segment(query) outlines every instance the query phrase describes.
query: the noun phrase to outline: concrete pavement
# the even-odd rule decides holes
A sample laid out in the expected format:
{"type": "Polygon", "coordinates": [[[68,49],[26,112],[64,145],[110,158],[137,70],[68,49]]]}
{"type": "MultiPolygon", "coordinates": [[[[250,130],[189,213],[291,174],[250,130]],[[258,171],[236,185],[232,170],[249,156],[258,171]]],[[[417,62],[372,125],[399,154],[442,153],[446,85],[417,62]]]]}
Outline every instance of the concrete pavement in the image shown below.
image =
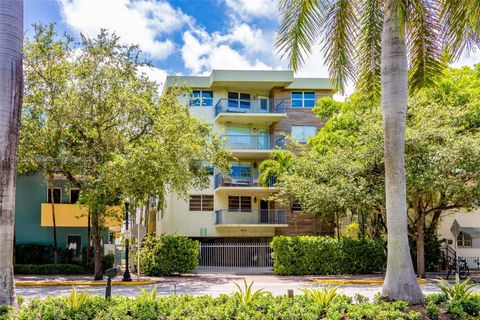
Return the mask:
{"type": "MultiPolygon", "coordinates": [[[[230,294],[237,290],[234,282],[243,285],[243,277],[249,282],[254,281],[254,288],[263,288],[275,295],[287,294],[287,290],[292,289],[296,294],[300,294],[299,289],[308,287],[321,288],[329,285],[313,282],[314,279],[382,279],[383,275],[339,276],[289,276],[267,275],[248,275],[244,276],[232,274],[198,274],[196,275],[189,275],[169,277],[148,278],[142,280],[156,280],[156,284],[158,295],[178,294],[209,295],[216,296],[222,294],[230,294]]],[[[47,287],[17,287],[16,292],[27,300],[34,297],[59,296],[65,296],[71,293],[71,286],[49,286],[47,287]]],[[[364,284],[348,284],[339,286],[339,290],[347,295],[352,296],[358,293],[371,298],[377,293],[381,291],[382,284],[364,284]]],[[[140,293],[139,286],[127,286],[119,285],[112,288],[112,295],[134,296],[140,293]]],[[[72,280],[79,281],[92,278],[79,276],[75,277],[44,277],[21,277],[16,277],[16,281],[39,281],[43,279],[47,281],[54,279],[60,281],[72,280]]],[[[428,279],[421,287],[424,293],[440,292],[436,286],[439,280],[435,279],[428,279]]],[[[101,286],[76,286],[77,290],[86,290],[94,294],[104,295],[106,289],[101,286]]],[[[151,290],[154,285],[142,285],[141,288],[151,290]]]]}

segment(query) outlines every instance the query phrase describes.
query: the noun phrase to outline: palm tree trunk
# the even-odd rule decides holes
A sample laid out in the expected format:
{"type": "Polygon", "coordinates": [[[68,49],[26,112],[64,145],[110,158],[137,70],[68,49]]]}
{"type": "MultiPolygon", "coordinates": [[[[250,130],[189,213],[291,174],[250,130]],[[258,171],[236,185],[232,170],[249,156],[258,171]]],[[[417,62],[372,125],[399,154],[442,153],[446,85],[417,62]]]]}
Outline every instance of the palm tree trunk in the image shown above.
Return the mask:
{"type": "Polygon", "coordinates": [[[57,235],[56,222],[55,209],[54,188],[54,174],[50,172],[48,175],[49,183],[49,189],[51,202],[52,214],[53,230],[54,250],[54,264],[57,264],[58,260],[58,254],[57,235]]]}
{"type": "Polygon", "coordinates": [[[23,85],[22,57],[23,37],[23,0],[2,0],[0,4],[0,304],[16,305],[13,274],[13,252],[16,175],[16,160],[18,145],[19,117],[22,103],[23,85]]]}
{"type": "Polygon", "coordinates": [[[386,193],[386,203],[388,238],[388,248],[387,269],[381,297],[387,300],[403,300],[415,304],[421,303],[425,300],[416,279],[409,249],[407,223],[406,186],[404,160],[404,144],[408,91],[407,59],[404,30],[402,29],[397,10],[398,1],[386,0],[382,40],[381,73],[382,106],[383,111],[386,193]]]}

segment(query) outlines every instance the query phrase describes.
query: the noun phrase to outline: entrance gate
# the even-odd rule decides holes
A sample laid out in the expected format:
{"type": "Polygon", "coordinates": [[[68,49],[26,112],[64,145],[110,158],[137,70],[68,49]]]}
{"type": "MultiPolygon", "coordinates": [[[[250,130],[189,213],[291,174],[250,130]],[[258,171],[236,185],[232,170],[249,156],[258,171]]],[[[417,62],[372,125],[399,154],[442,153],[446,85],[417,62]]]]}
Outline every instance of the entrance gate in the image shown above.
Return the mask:
{"type": "Polygon", "coordinates": [[[259,273],[272,271],[273,265],[272,250],[267,243],[200,243],[200,252],[198,272],[248,272],[259,273]]]}

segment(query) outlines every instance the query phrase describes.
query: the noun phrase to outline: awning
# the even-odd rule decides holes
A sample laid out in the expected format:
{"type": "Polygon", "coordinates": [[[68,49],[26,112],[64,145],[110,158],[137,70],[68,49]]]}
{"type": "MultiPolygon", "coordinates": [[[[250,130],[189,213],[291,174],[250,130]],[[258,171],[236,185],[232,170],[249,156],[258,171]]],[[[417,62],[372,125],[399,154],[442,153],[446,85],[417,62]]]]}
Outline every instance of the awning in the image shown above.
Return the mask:
{"type": "Polygon", "coordinates": [[[480,227],[475,227],[469,226],[467,227],[461,226],[459,222],[455,219],[452,224],[450,230],[454,236],[456,238],[460,232],[463,232],[468,234],[473,238],[480,238],[480,227]]]}

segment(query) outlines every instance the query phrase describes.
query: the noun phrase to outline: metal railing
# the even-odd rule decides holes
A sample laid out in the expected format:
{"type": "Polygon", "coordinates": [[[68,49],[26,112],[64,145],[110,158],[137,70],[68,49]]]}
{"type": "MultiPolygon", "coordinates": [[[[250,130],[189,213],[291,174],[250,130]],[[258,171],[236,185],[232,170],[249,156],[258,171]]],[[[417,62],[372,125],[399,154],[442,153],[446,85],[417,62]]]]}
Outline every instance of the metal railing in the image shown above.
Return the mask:
{"type": "Polygon", "coordinates": [[[463,257],[458,257],[459,261],[460,259],[465,260],[465,261],[467,265],[470,269],[480,269],[480,257],[476,256],[461,256],[463,257]]]}
{"type": "MultiPolygon", "coordinates": [[[[244,175],[236,176],[225,175],[221,173],[215,174],[215,186],[214,184],[215,189],[221,187],[260,187],[259,180],[259,174],[257,173],[248,175],[244,175]]],[[[271,187],[275,186],[276,180],[275,178],[268,179],[266,187],[271,187]]]]}
{"type": "Polygon", "coordinates": [[[216,220],[215,223],[216,225],[229,224],[249,224],[256,225],[263,224],[267,225],[272,224],[287,224],[287,211],[284,209],[251,209],[247,212],[244,210],[239,210],[237,211],[224,209],[222,210],[216,210],[215,213],[216,220]]]}
{"type": "Polygon", "coordinates": [[[275,148],[285,149],[285,137],[281,135],[223,135],[222,137],[225,141],[225,146],[230,149],[249,150],[271,150],[275,148]]]}
{"type": "Polygon", "coordinates": [[[224,271],[231,271],[247,269],[254,270],[263,270],[270,271],[273,266],[272,250],[268,244],[269,243],[201,243],[200,245],[199,266],[197,270],[201,272],[224,271]]]}
{"type": "Polygon", "coordinates": [[[215,116],[222,112],[233,113],[285,113],[285,99],[232,99],[224,98],[219,100],[215,106],[215,116]]]}

